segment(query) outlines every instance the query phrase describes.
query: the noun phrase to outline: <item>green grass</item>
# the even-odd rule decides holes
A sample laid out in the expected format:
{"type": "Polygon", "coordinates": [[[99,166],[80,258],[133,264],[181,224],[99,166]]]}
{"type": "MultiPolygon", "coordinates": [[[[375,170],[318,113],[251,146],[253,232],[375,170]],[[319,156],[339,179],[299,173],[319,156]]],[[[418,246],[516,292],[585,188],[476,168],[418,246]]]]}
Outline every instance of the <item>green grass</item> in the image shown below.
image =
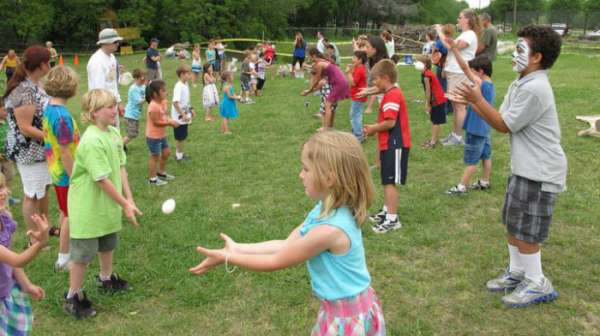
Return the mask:
{"type": "MultiPolygon", "coordinates": [[[[62,296],[68,285],[68,275],[51,271],[57,249],[55,239],[50,252],[43,253],[25,269],[33,281],[46,289],[47,299],[34,303],[34,335],[160,335],[307,335],[316,318],[318,303],[312,296],[307,272],[304,265],[274,273],[252,273],[240,270],[228,275],[222,266],[199,278],[186,271],[201,260],[193,248],[199,244],[211,247],[220,247],[219,232],[225,232],[240,242],[282,238],[301,221],[314,204],[305,195],[298,177],[300,146],[320,125],[312,115],[318,107],[318,97],[309,97],[310,105],[307,111],[300,93],[306,84],[301,80],[277,79],[269,75],[264,94],[255,105],[239,105],[240,118],[231,124],[233,136],[220,135],[218,122],[206,123],[199,118],[191,126],[187,149],[193,160],[180,165],[170,160],[168,170],[178,178],[164,187],[154,188],[146,184],[147,149],[143,138],[136,139],[130,147],[128,170],[135,198],[144,215],[138,231],[125,222],[115,260],[115,269],[133,284],[134,291],[109,297],[96,291],[93,279],[99,268],[95,261],[87,273],[85,287],[100,312],[96,318],[78,322],[62,312],[62,296]],[[178,208],[169,216],[162,214],[159,206],[168,198],[176,198],[178,208]],[[241,203],[240,208],[232,208],[232,203],[241,203]]],[[[419,74],[411,67],[400,67],[399,81],[407,99],[414,147],[411,152],[408,184],[400,189],[400,212],[405,228],[383,236],[375,236],[366,225],[363,230],[368,265],[385,313],[388,335],[547,335],[598,334],[600,330],[600,271],[598,209],[600,182],[596,168],[600,165],[597,139],[575,137],[576,131],[585,127],[573,118],[579,114],[600,114],[599,59],[580,55],[563,55],[550,73],[561,121],[564,148],[569,160],[568,189],[558,200],[550,236],[543,250],[544,270],[562,296],[554,303],[519,310],[503,308],[499,294],[488,293],[482,284],[506,267],[507,257],[505,234],[500,218],[506,178],[510,172],[508,136],[493,132],[493,190],[453,199],[442,193],[459,180],[463,169],[461,148],[441,148],[425,152],[417,146],[429,137],[430,124],[421,104],[414,101],[423,97],[419,74]]],[[[497,60],[494,78],[499,104],[514,76],[506,56],[497,60]]],[[[349,131],[349,100],[340,104],[335,126],[349,131]]],[[[176,60],[166,60],[163,65],[170,92],[174,84],[176,60]]],[[[119,59],[129,70],[142,65],[140,54],[119,59]]],[[[22,227],[13,244],[19,249],[25,244],[21,214],[17,208],[14,213],[22,227]]],[[[372,138],[363,145],[371,161],[375,158],[376,141],[372,138]]],[[[192,88],[193,104],[200,110],[201,88],[192,88]]],[[[82,92],[86,92],[85,59],[81,59],[82,92]]],[[[79,114],[79,97],[69,102],[70,111],[79,114]]],[[[51,218],[56,223],[56,201],[51,191],[51,218]]],[[[381,187],[377,185],[378,199],[372,210],[382,203],[381,187]]],[[[366,122],[374,122],[376,115],[366,115],[366,122]]],[[[16,182],[13,188],[18,196],[21,188],[16,182]]],[[[126,87],[121,87],[121,95],[126,98],[126,87]]]]}

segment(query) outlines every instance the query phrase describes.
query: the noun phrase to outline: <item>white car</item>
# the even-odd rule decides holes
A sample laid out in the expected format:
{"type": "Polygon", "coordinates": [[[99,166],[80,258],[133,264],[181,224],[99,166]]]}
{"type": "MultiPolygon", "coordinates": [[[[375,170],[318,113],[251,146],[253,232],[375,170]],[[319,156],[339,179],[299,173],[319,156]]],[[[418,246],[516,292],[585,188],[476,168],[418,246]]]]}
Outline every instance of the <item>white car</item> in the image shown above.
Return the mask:
{"type": "Polygon", "coordinates": [[[598,29],[596,30],[587,32],[586,35],[586,37],[599,38],[600,36],[600,29],[598,29]]]}
{"type": "Polygon", "coordinates": [[[565,36],[568,30],[568,28],[567,24],[563,23],[553,23],[551,26],[553,30],[559,34],[561,36],[565,36]]]}

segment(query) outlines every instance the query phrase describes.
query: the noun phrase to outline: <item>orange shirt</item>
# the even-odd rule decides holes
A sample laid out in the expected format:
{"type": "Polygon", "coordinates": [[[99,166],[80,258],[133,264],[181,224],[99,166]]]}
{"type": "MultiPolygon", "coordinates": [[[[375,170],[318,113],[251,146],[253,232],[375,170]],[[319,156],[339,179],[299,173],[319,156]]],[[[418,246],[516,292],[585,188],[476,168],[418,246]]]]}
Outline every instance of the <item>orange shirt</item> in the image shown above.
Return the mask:
{"type": "Polygon", "coordinates": [[[153,100],[148,104],[148,109],[146,127],[146,137],[153,139],[161,139],[166,137],[166,126],[169,125],[169,122],[167,114],[167,101],[165,100],[160,104],[153,100]]]}

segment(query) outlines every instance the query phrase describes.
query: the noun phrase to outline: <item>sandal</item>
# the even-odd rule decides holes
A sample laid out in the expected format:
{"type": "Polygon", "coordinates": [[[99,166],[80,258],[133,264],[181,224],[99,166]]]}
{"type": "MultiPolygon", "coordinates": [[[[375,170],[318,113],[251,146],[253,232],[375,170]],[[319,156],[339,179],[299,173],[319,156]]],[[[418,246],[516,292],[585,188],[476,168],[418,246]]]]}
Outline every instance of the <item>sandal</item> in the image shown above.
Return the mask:
{"type": "Polygon", "coordinates": [[[426,150],[430,150],[435,148],[437,144],[435,142],[427,141],[426,142],[422,144],[421,148],[426,150]]]}
{"type": "Polygon", "coordinates": [[[57,227],[50,227],[48,232],[50,236],[59,237],[60,237],[61,229],[57,227]]]}

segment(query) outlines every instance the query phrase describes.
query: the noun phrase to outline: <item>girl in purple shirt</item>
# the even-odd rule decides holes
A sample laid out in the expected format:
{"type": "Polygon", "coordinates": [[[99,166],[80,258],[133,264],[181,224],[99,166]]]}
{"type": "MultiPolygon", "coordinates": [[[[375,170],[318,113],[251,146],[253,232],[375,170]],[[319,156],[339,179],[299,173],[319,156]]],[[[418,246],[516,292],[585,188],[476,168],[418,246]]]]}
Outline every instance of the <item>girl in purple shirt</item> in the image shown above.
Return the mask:
{"type": "Polygon", "coordinates": [[[29,246],[27,250],[19,254],[11,251],[11,244],[12,236],[16,229],[16,224],[7,208],[9,191],[6,185],[4,176],[0,173],[0,335],[28,335],[31,330],[33,319],[33,315],[31,310],[30,295],[33,299],[40,300],[46,296],[44,290],[30,281],[22,268],[34,258],[48,243],[48,223],[46,218],[33,214],[32,219],[36,229],[26,232],[36,242],[29,246]]]}

